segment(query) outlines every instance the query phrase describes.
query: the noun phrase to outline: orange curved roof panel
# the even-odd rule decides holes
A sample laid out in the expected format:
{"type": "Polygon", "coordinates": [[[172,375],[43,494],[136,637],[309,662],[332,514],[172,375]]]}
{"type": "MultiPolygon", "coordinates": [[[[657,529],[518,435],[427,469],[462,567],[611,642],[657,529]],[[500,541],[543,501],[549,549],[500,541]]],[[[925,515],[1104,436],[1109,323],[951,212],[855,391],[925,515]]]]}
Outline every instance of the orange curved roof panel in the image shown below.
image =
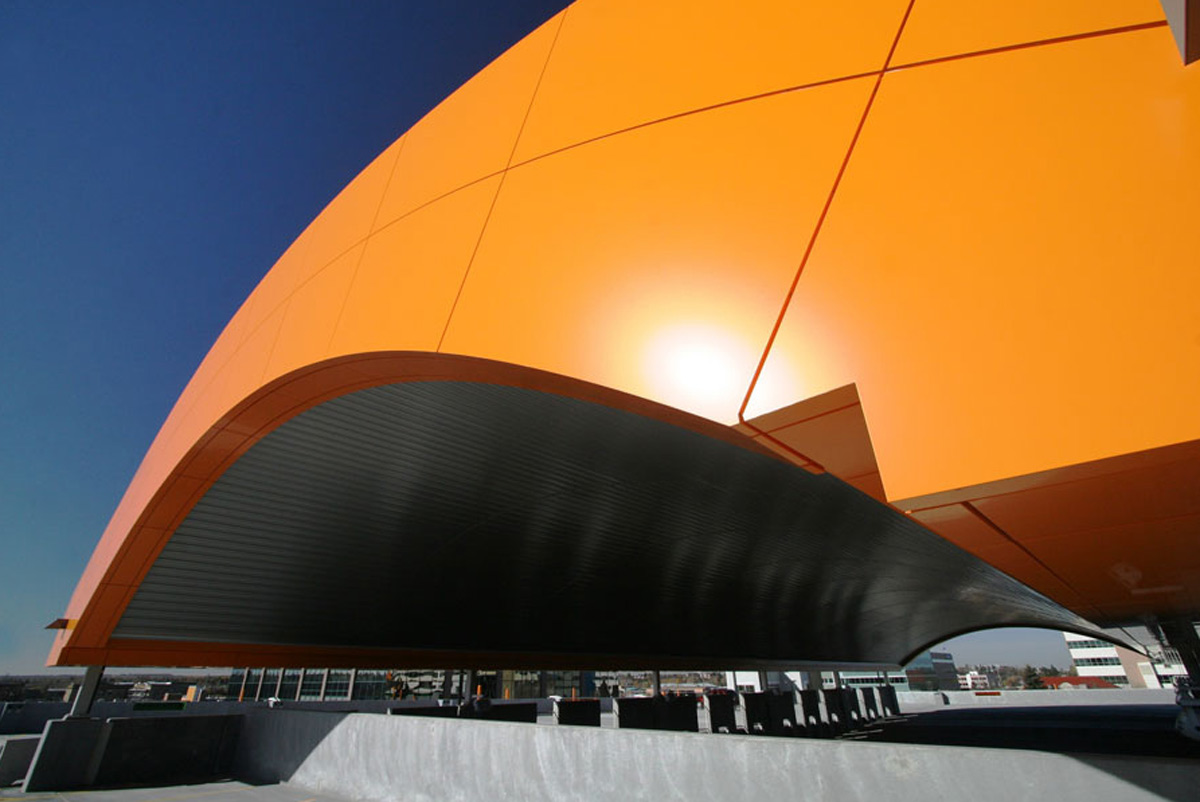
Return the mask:
{"type": "Polygon", "coordinates": [[[850,9],[833,2],[645,3],[580,0],[530,34],[431,112],[358,175],[292,244],[234,316],[180,397],[125,493],[69,604],[50,662],[64,664],[104,660],[113,628],[174,526],[238,455],[278,424],[340,392],[431,375],[469,379],[482,357],[597,390],[612,405],[643,397],[654,414],[709,433],[723,426],[736,442],[845,479],[1095,622],[1200,612],[1200,559],[1194,556],[1200,396],[1199,272],[1200,72],[1184,66],[1157,2],[983,3],[883,0],[850,9]],[[420,353],[463,357],[430,363],[420,353]]]}

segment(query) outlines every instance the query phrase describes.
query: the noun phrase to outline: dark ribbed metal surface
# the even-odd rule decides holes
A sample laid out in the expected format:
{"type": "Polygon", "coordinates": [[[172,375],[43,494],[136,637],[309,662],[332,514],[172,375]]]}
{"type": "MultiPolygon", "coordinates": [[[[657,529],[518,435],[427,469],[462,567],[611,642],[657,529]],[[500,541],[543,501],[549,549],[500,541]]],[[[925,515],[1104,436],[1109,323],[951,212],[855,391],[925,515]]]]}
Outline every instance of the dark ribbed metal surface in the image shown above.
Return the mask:
{"type": "Polygon", "coordinates": [[[257,443],[215,483],[168,542],[119,622],[113,637],[409,649],[415,666],[423,649],[497,654],[493,665],[507,665],[502,653],[595,655],[760,661],[834,660],[893,663],[948,635],[985,626],[1016,624],[1086,629],[1088,623],[830,475],[815,476],[761,455],[664,423],[596,404],[520,388],[460,382],[423,382],[372,388],[332,400],[295,417],[257,443]]]}

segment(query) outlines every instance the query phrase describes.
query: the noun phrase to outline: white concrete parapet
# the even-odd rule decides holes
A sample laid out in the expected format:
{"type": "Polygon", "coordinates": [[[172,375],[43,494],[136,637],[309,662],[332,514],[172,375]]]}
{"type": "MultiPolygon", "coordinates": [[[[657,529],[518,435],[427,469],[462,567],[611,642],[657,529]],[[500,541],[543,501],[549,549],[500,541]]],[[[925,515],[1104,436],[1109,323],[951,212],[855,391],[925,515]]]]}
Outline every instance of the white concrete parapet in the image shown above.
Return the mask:
{"type": "Polygon", "coordinates": [[[240,776],[257,781],[288,781],[316,792],[363,800],[666,800],[797,799],[950,801],[954,802],[1052,798],[1059,802],[1191,800],[1200,786],[1200,764],[1176,759],[1075,756],[1013,750],[638,731],[283,710],[258,710],[247,716],[235,768],[240,776]]]}

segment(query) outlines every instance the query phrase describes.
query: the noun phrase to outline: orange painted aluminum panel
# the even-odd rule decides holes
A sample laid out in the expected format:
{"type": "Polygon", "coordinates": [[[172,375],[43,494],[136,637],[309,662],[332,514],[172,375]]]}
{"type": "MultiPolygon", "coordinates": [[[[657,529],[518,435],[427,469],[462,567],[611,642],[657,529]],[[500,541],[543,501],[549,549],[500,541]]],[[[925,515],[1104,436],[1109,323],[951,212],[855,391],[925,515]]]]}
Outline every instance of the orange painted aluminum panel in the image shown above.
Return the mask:
{"type": "Polygon", "coordinates": [[[1013,543],[989,548],[981,548],[976,553],[980,558],[1002,571],[1016,578],[1034,589],[1085,616],[1097,616],[1097,609],[1087,601],[1072,587],[1066,584],[1061,578],[1030,554],[1013,543]]]}
{"type": "Polygon", "coordinates": [[[326,355],[353,281],[367,244],[361,243],[343,254],[299,286],[286,303],[282,320],[260,385],[292,371],[301,368],[326,355]]]}
{"type": "MultiPolygon", "coordinates": [[[[1026,543],[1073,533],[1104,529],[1139,522],[1200,516],[1200,459],[1116,473],[1088,480],[1055,485],[981,499],[973,503],[977,508],[1013,536],[1026,543]]],[[[1131,552],[1138,551],[1138,542],[1132,539],[1128,544],[1131,552]]]]}
{"type": "Polygon", "coordinates": [[[1198,357],[1195,300],[1200,294],[1200,274],[1194,267],[1200,232],[1193,219],[1200,200],[1200,74],[1181,67],[1168,29],[1158,28],[901,70],[886,76],[763,373],[769,382],[779,370],[816,392],[856,381],[889,498],[909,498],[1200,437],[1200,371],[1188,370],[1198,357]]]}
{"type": "Polygon", "coordinates": [[[425,203],[482,178],[502,171],[507,167],[538,82],[563,18],[561,13],[530,34],[432,110],[407,133],[394,176],[379,213],[377,227],[384,226],[425,203]]]}
{"type": "MultiPolygon", "coordinates": [[[[441,350],[475,355],[571,375],[655,400],[723,422],[732,423],[762,347],[864,107],[873,79],[860,79],[721,108],[608,138],[512,169],[507,175],[441,350]]],[[[786,403],[803,394],[787,386],[776,397],[786,403]]]]}
{"type": "Polygon", "coordinates": [[[962,2],[958,0],[917,0],[896,50],[893,64],[899,65],[1089,33],[1166,20],[1159,0],[989,0],[985,2],[962,2]]]}
{"type": "Polygon", "coordinates": [[[712,0],[683,3],[649,3],[636,0],[581,0],[570,7],[517,150],[517,162],[601,136],[680,113],[765,93],[879,70],[883,66],[908,5],[907,0],[871,0],[852,4],[751,1],[733,5],[712,0]]]}
{"type": "Polygon", "coordinates": [[[884,492],[856,388],[852,385],[847,385],[739,424],[734,428],[803,467],[816,471],[827,471],[880,501],[887,501],[884,492]]]}
{"type": "Polygon", "coordinates": [[[962,505],[956,504],[912,512],[910,517],[959,546],[977,555],[989,550],[1005,549],[1011,545],[1010,540],[962,505]]]}
{"type": "MultiPolygon", "coordinates": [[[[913,517],[935,532],[992,562],[1006,540],[1038,561],[1071,588],[1071,594],[1056,594],[1055,598],[1075,606],[1078,612],[1103,619],[1116,603],[1123,612],[1109,623],[1128,623],[1145,617],[1196,608],[1188,599],[1200,596],[1200,560],[1192,547],[1200,517],[1196,491],[1200,486],[1200,441],[1195,441],[960,489],[952,492],[968,504],[955,503],[913,510],[913,517]]],[[[1030,576],[1014,574],[1031,583],[1030,576]]]]}
{"type": "Polygon", "coordinates": [[[402,140],[397,140],[356,177],[344,190],[337,195],[301,235],[282,260],[264,278],[253,294],[254,314],[261,317],[272,312],[305,281],[368,236],[391,177],[397,157],[402,149],[402,140]]]}
{"type": "Polygon", "coordinates": [[[1103,602],[1122,600],[1145,607],[1186,601],[1200,585],[1200,557],[1196,550],[1197,534],[1200,529],[1200,513],[1168,519],[1138,522],[1045,538],[1030,544],[1030,550],[1049,565],[1082,593],[1103,602]]]}
{"type": "Polygon", "coordinates": [[[391,349],[436,350],[501,179],[497,176],[468,186],[401,219],[375,233],[368,242],[328,352],[330,356],[391,349]]]}

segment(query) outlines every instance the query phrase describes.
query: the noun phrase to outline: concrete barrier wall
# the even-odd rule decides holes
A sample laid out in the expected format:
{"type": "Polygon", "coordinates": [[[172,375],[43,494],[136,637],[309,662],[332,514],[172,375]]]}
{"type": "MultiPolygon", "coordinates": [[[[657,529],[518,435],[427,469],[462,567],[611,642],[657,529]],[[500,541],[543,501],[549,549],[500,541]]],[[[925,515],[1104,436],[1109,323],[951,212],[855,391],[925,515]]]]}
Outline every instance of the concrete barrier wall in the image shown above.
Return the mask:
{"type": "MultiPolygon", "coordinates": [[[[239,702],[235,700],[187,702],[182,710],[156,709],[134,710],[135,703],[131,701],[96,702],[90,714],[94,718],[134,718],[187,715],[233,715],[268,706],[266,701],[239,702]]],[[[32,701],[16,703],[0,703],[0,734],[42,734],[47,722],[65,717],[70,712],[70,704],[63,702],[32,701]]],[[[389,708],[408,706],[424,706],[432,703],[428,700],[411,700],[390,700],[285,701],[279,706],[290,709],[370,713],[385,714],[389,708]]],[[[492,700],[496,706],[521,702],[537,702],[539,714],[550,714],[553,702],[549,699],[525,700],[492,700]]],[[[602,712],[611,712],[612,699],[600,699],[602,712]]]]}
{"type": "MultiPolygon", "coordinates": [[[[110,718],[134,718],[189,715],[228,715],[240,713],[259,707],[266,707],[266,702],[206,701],[186,703],[183,710],[157,709],[134,710],[135,703],[130,701],[98,702],[93,705],[90,717],[103,719],[110,718]]],[[[7,703],[0,711],[0,734],[42,734],[47,722],[65,717],[70,712],[70,705],[62,702],[26,702],[22,703],[7,703]]]]}
{"type": "Polygon", "coordinates": [[[502,800],[666,800],[789,799],[974,801],[1053,798],[1059,802],[1195,800],[1200,783],[1200,764],[1182,760],[1109,757],[1082,757],[1008,750],[676,733],[595,728],[577,728],[276,709],[256,711],[246,717],[234,770],[243,779],[261,782],[288,781],[315,792],[363,800],[413,799],[502,800]]]}
{"type": "Polygon", "coordinates": [[[63,702],[39,702],[6,703],[0,711],[0,734],[40,734],[48,720],[65,717],[70,709],[70,704],[63,702]]]}
{"type": "Polygon", "coordinates": [[[902,712],[933,707],[956,706],[1040,706],[1174,704],[1176,695],[1173,689],[1096,689],[1092,690],[1045,690],[999,691],[997,695],[978,695],[973,691],[951,691],[931,692],[917,691],[897,692],[902,712]]]}
{"type": "Polygon", "coordinates": [[[130,784],[174,784],[205,781],[229,776],[235,754],[236,742],[243,716],[188,715],[184,716],[112,719],[107,722],[92,784],[103,786],[130,784]]]}
{"type": "Polygon", "coordinates": [[[37,746],[25,776],[25,791],[59,791],[88,788],[95,785],[150,784],[170,784],[202,781],[229,776],[243,715],[175,715],[137,718],[71,718],[50,720],[40,738],[30,738],[37,746]]]}
{"type": "Polygon", "coordinates": [[[0,787],[7,787],[25,778],[39,742],[39,736],[13,736],[0,741],[0,787]]]}

